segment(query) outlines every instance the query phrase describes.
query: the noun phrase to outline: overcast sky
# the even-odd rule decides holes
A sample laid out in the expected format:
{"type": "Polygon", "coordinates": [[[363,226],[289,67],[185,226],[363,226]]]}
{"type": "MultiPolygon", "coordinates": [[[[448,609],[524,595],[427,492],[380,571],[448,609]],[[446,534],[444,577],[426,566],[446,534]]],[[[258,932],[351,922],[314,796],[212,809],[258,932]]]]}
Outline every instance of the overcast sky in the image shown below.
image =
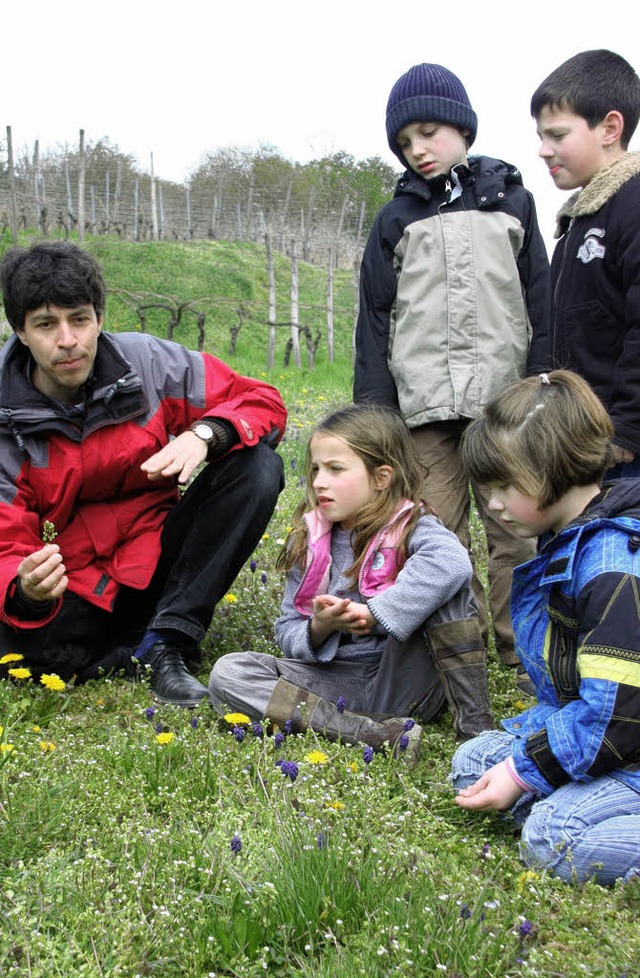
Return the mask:
{"type": "MultiPolygon", "coordinates": [[[[105,136],[147,169],[153,152],[155,175],[181,183],[208,150],[230,145],[253,148],[263,143],[275,145],[285,157],[302,162],[341,149],[360,159],[375,155],[398,166],[385,141],[385,105],[391,86],[411,65],[424,61],[439,62],[460,75],[480,120],[474,151],[516,162],[537,201],[540,225],[550,245],[555,213],[565,196],[554,188],[543,163],[537,158],[538,142],[528,108],[532,90],[556,65],[581,50],[603,47],[619,52],[640,71],[640,42],[637,27],[637,0],[608,1],[539,0],[535,3],[416,3],[370,0],[321,0],[317,3],[288,0],[185,0],[164,4],[142,0],[111,0],[99,4],[76,0],[33,0],[27,3],[3,3],[0,110],[0,142],[11,125],[15,152],[39,139],[41,147],[76,144],[80,127],[92,143],[105,136]]],[[[630,148],[640,149],[638,134],[630,148]]]]}

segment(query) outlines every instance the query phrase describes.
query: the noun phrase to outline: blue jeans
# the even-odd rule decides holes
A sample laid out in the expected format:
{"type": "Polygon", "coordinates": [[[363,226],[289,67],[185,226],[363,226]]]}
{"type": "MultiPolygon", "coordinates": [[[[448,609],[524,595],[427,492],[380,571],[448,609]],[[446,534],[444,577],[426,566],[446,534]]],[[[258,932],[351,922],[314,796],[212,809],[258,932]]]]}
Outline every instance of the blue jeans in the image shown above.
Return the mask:
{"type": "MultiPolygon", "coordinates": [[[[517,825],[521,826],[520,857],[529,868],[548,870],[567,882],[582,882],[591,878],[602,884],[611,884],[620,878],[626,880],[640,873],[640,794],[610,775],[603,775],[588,783],[569,782],[544,798],[534,793],[524,794],[510,811],[517,825]]],[[[462,744],[453,756],[451,780],[455,789],[459,790],[472,784],[489,768],[502,761],[511,753],[512,735],[502,731],[490,731],[462,744]]]]}

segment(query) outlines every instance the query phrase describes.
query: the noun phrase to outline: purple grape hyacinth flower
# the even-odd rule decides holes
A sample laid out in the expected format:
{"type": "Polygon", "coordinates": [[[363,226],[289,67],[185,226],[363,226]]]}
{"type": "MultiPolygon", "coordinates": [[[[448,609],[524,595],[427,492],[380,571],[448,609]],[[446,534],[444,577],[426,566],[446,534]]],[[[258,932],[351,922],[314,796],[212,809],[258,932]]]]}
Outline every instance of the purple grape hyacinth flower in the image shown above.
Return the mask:
{"type": "Polygon", "coordinates": [[[366,746],[363,751],[363,760],[366,765],[370,764],[372,762],[374,754],[373,748],[370,746],[366,746]]]}
{"type": "Polygon", "coordinates": [[[254,722],[252,726],[252,733],[255,738],[262,739],[264,735],[264,728],[260,722],[254,722]]]}
{"type": "Polygon", "coordinates": [[[283,761],[280,767],[281,772],[293,782],[297,779],[299,772],[298,764],[294,761],[283,761]]]}
{"type": "Polygon", "coordinates": [[[242,848],[242,842],[239,836],[234,835],[230,841],[230,849],[234,855],[238,855],[242,848]]]}
{"type": "Polygon", "coordinates": [[[398,744],[398,749],[401,751],[405,751],[409,744],[409,738],[405,732],[399,737],[398,744]]]}
{"type": "Polygon", "coordinates": [[[239,726],[235,726],[232,732],[234,737],[238,743],[242,743],[244,739],[246,732],[244,727],[239,726]]]}
{"type": "Polygon", "coordinates": [[[336,704],[336,708],[339,714],[343,714],[346,706],[346,702],[343,696],[339,696],[336,704]]]}
{"type": "Polygon", "coordinates": [[[145,711],[145,716],[147,720],[152,720],[156,713],[156,709],[153,707],[148,707],[145,711]]]}

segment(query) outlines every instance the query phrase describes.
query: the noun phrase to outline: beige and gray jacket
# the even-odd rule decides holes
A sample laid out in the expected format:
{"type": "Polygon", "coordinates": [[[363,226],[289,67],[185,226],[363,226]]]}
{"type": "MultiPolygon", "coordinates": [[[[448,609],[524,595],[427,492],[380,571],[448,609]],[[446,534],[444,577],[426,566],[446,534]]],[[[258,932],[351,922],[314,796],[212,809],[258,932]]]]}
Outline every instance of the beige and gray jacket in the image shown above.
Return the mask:
{"type": "Polygon", "coordinates": [[[533,200],[515,167],[488,157],[469,157],[468,166],[456,166],[450,177],[427,181],[407,170],[399,182],[393,199],[382,208],[371,232],[361,266],[360,305],[356,334],[354,400],[398,405],[410,428],[437,421],[477,418],[490,395],[507,384],[550,367],[549,330],[550,308],[549,262],[537,222],[533,200]]]}

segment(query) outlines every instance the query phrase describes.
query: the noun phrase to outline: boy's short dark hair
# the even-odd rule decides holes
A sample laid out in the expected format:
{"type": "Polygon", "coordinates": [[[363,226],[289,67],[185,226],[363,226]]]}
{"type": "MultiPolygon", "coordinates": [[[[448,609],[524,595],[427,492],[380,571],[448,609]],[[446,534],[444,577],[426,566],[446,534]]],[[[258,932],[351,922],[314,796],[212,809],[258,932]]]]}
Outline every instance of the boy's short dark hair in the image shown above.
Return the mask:
{"type": "Polygon", "coordinates": [[[2,290],[5,313],[13,331],[23,331],[26,314],[43,306],[56,305],[67,309],[86,303],[92,304],[98,318],[103,314],[106,289],[100,265],[95,258],[74,244],[62,241],[34,243],[30,248],[16,247],[7,251],[0,262],[0,286],[2,290]]]}
{"type": "Polygon", "coordinates": [[[625,121],[620,145],[626,150],[640,118],[640,79],[631,65],[620,55],[605,49],[584,51],[567,60],[557,68],[538,86],[531,99],[531,114],[536,120],[545,107],[568,110],[584,118],[591,130],[603,120],[609,111],[619,111],[625,121]]]}

